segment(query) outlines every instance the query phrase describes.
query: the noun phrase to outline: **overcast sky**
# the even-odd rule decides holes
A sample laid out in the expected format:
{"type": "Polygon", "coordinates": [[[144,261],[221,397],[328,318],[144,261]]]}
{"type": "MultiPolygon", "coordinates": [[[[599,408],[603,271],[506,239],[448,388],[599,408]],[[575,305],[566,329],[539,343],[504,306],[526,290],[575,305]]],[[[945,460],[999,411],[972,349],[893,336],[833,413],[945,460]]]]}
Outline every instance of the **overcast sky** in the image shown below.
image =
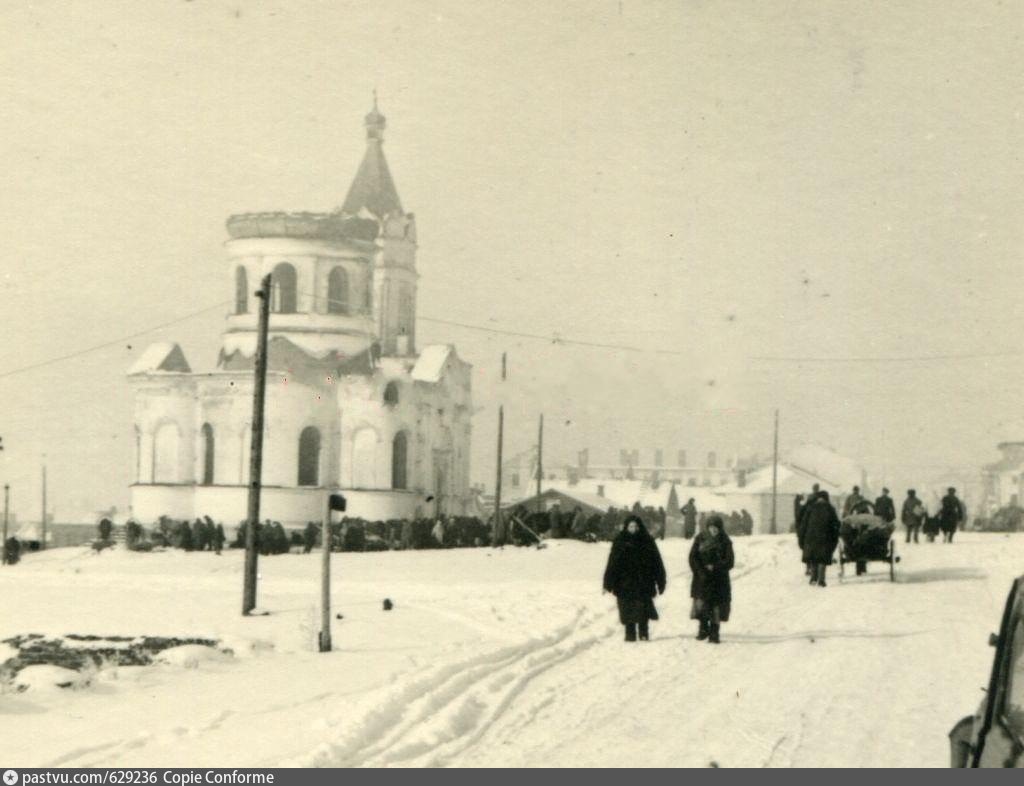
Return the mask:
{"type": "Polygon", "coordinates": [[[813,439],[866,462],[878,478],[905,483],[939,465],[978,466],[993,459],[996,441],[1024,437],[1024,366],[1021,345],[1023,3],[1019,2],[407,2],[91,2],[8,4],[0,11],[0,119],[5,167],[0,374],[177,320],[177,324],[53,365],[0,378],[1,465],[22,518],[38,516],[39,461],[47,453],[54,508],[126,503],[132,463],[132,406],[124,371],[151,341],[178,340],[196,370],[212,369],[232,289],[222,246],[228,214],[261,210],[331,210],[341,202],[364,150],[363,119],[376,86],[388,124],[385,148],[404,206],[418,215],[421,316],[642,348],[642,352],[564,346],[420,322],[420,342],[452,342],[475,368],[474,479],[492,484],[498,358],[510,352],[508,451],[528,448],[543,410],[552,458],[628,448],[769,453],[773,408],[782,409],[782,447],[813,439]],[[895,362],[824,362],[850,358],[935,357],[974,356],[895,362]]]}

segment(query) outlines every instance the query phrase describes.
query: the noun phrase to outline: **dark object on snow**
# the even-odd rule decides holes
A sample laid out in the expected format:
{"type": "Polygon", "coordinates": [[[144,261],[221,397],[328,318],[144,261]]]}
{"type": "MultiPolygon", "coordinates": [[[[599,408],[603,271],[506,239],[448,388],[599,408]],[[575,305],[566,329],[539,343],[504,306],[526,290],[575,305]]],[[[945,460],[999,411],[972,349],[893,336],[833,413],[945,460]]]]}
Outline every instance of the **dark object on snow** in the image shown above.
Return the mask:
{"type": "Polygon", "coordinates": [[[340,612],[336,614],[336,619],[340,620],[344,618],[342,612],[341,614],[340,612]]]}
{"type": "Polygon", "coordinates": [[[102,518],[98,525],[98,532],[101,541],[110,541],[111,539],[113,524],[108,518],[102,518]]]}
{"type": "Polygon", "coordinates": [[[388,611],[392,610],[394,606],[391,600],[386,598],[383,602],[383,610],[388,611]]]}
{"type": "Polygon", "coordinates": [[[604,590],[613,593],[617,598],[620,621],[626,628],[628,641],[631,627],[658,618],[653,599],[656,595],[665,591],[667,579],[663,562],[656,543],[638,516],[630,516],[626,522],[626,526],[613,542],[603,581],[604,590]]]}

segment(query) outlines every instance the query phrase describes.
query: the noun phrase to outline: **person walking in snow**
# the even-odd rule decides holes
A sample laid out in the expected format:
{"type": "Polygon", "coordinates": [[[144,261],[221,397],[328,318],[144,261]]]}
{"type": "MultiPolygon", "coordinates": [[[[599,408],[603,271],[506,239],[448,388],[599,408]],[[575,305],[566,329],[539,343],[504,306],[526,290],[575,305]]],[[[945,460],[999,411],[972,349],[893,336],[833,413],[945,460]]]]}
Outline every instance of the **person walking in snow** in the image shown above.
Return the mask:
{"type": "Polygon", "coordinates": [[[916,496],[916,491],[913,489],[909,489],[901,511],[901,519],[907,530],[906,543],[910,543],[912,539],[915,544],[919,542],[918,538],[921,527],[924,522],[926,516],[926,512],[921,502],[916,496]]]}
{"type": "Polygon", "coordinates": [[[691,589],[692,606],[690,616],[699,622],[697,639],[716,644],[720,642],[720,623],[728,621],[731,610],[731,583],[729,573],[735,562],[733,547],[720,516],[712,514],[706,522],[706,529],[695,537],[689,555],[689,564],[692,572],[691,589]]]}
{"type": "Polygon", "coordinates": [[[812,576],[812,568],[810,564],[804,556],[804,541],[806,529],[807,517],[810,506],[816,499],[820,491],[820,485],[815,483],[805,502],[800,505],[798,517],[795,526],[795,530],[802,561],[805,565],[805,575],[812,576]]]}
{"type": "Polygon", "coordinates": [[[690,498],[680,511],[684,519],[684,525],[683,532],[684,538],[690,538],[694,536],[697,530],[697,510],[694,498],[690,498]]]}
{"type": "Polygon", "coordinates": [[[833,562],[833,555],[839,540],[840,524],[835,508],[831,504],[827,491],[819,491],[815,498],[808,503],[804,515],[803,557],[805,562],[811,567],[809,584],[826,587],[826,567],[833,562]]]}
{"type": "Polygon", "coordinates": [[[957,529],[964,518],[964,510],[961,502],[957,497],[955,488],[951,487],[947,489],[947,494],[942,500],[939,514],[940,524],[944,542],[951,543],[957,529]]]}
{"type": "Polygon", "coordinates": [[[877,498],[874,504],[874,513],[881,518],[887,523],[892,523],[895,519],[895,510],[893,501],[889,494],[889,488],[882,488],[882,495],[877,498]]]}
{"type": "Polygon", "coordinates": [[[666,571],[657,545],[638,516],[632,515],[626,519],[626,525],[613,541],[603,579],[603,590],[616,596],[620,622],[625,626],[625,641],[636,642],[638,635],[641,641],[649,641],[649,621],[659,619],[653,600],[656,595],[664,593],[667,582],[666,571]]]}

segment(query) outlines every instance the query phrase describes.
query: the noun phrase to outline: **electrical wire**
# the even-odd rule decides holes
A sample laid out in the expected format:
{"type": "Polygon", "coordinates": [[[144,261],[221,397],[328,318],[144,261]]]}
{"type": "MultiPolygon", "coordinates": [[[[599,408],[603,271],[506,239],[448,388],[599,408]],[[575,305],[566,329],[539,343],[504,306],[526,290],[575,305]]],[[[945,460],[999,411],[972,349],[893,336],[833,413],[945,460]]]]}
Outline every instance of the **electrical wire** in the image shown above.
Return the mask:
{"type": "Polygon", "coordinates": [[[143,335],[186,321],[195,317],[222,307],[232,302],[231,300],[225,300],[166,322],[161,323],[130,334],[67,354],[3,372],[0,372],[0,379],[37,369],[60,362],[76,358],[89,353],[110,347],[143,335]]]}

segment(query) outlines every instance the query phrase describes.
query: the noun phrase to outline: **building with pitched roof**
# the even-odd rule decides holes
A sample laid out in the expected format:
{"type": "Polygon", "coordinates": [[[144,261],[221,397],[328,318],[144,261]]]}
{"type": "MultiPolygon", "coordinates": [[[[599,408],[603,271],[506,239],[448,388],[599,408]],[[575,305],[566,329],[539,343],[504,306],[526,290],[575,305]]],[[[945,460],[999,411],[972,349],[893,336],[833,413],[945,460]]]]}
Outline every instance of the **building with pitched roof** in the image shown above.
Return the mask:
{"type": "Polygon", "coordinates": [[[321,518],[325,493],[340,489],[349,500],[348,515],[374,520],[466,511],[473,499],[469,481],[471,414],[470,368],[449,344],[416,348],[417,246],[415,216],[404,211],[383,152],[384,115],[375,108],[366,116],[366,153],[341,207],[330,213],[248,213],[229,217],[226,250],[234,307],[227,318],[216,368],[196,373],[176,343],[154,344],[143,353],[127,374],[135,396],[135,479],[131,491],[133,517],[151,523],[163,515],[181,519],[207,515],[229,526],[245,519],[259,302],[254,292],[265,275],[272,275],[263,461],[261,516],[295,528],[321,518]]]}

